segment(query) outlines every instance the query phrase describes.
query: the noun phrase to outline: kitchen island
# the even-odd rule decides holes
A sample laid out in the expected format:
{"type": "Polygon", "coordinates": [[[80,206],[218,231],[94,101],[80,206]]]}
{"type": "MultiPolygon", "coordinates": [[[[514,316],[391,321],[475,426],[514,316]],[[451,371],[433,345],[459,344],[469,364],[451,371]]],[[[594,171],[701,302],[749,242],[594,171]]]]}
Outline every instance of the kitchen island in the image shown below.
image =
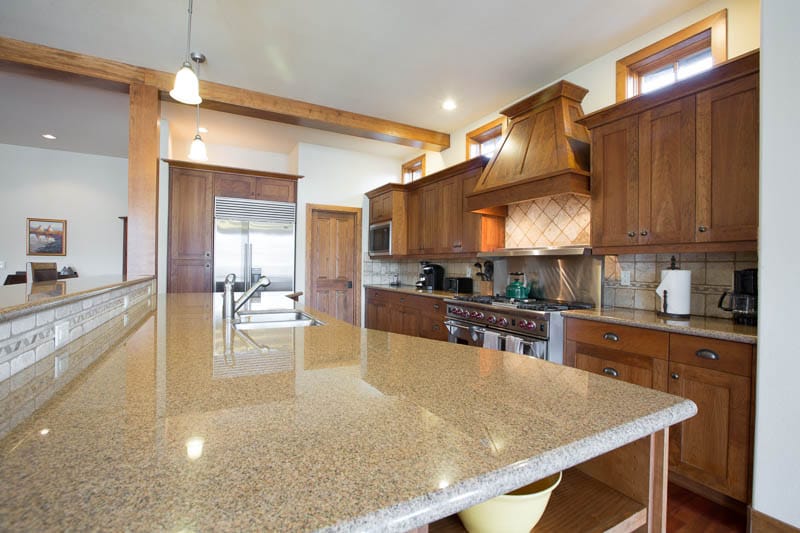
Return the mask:
{"type": "MultiPolygon", "coordinates": [[[[101,354],[88,338],[69,356],[85,360],[56,394],[0,441],[0,483],[5,489],[0,505],[0,530],[92,529],[131,530],[273,530],[280,531],[347,530],[404,531],[424,525],[558,471],[570,469],[551,499],[552,519],[562,525],[614,492],[616,504],[593,516],[593,521],[615,520],[630,531],[647,522],[657,531],[664,528],[666,427],[691,417],[697,409],[691,401],[524,356],[357,328],[310,309],[323,326],[235,330],[220,319],[221,295],[175,294],[150,298],[130,308],[128,321],[99,326],[95,340],[112,346],[101,354]],[[577,485],[589,486],[592,498],[574,492],[577,485]]],[[[37,387],[52,386],[52,366],[37,387]]]]}

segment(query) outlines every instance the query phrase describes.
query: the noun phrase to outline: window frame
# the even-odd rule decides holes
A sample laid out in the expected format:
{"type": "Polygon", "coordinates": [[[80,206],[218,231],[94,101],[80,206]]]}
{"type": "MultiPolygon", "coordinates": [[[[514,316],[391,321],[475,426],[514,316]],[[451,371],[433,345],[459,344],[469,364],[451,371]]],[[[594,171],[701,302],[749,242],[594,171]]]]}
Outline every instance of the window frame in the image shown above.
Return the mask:
{"type": "Polygon", "coordinates": [[[425,153],[419,156],[402,164],[401,169],[401,183],[411,183],[416,180],[412,178],[410,181],[406,181],[406,177],[407,173],[413,175],[414,170],[420,170],[420,179],[425,176],[425,153]]]}
{"type": "Polygon", "coordinates": [[[617,61],[616,66],[616,102],[640,95],[640,80],[643,75],[685,58],[706,48],[711,48],[712,66],[727,60],[727,9],[723,9],[675,33],[617,61]]]}
{"type": "Polygon", "coordinates": [[[466,133],[466,159],[472,159],[471,150],[472,146],[478,146],[495,137],[502,137],[504,135],[506,127],[506,117],[500,117],[466,133]],[[493,131],[499,128],[497,134],[493,131]]]}

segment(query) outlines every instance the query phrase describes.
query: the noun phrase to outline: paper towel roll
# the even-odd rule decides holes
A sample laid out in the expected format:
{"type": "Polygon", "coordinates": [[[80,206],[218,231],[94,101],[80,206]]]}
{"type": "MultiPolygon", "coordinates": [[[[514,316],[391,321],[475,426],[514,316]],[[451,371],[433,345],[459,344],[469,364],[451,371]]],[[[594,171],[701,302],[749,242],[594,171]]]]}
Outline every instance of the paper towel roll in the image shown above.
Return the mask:
{"type": "Polygon", "coordinates": [[[664,314],[682,316],[687,316],[690,314],[691,302],[691,271],[687,270],[661,270],[661,282],[655,291],[661,299],[660,311],[664,314]]]}

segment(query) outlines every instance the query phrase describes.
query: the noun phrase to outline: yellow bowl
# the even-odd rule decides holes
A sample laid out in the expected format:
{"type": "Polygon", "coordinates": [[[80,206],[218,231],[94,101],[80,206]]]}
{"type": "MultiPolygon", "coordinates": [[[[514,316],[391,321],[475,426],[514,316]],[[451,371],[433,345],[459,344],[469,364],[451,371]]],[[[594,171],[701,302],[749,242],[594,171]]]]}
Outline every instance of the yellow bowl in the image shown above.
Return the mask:
{"type": "Polygon", "coordinates": [[[491,533],[495,532],[510,533],[528,533],[539,521],[549,501],[551,493],[559,484],[562,476],[560,472],[504,495],[498,496],[487,501],[464,510],[458,513],[460,519],[467,530],[471,533],[491,533]]]}

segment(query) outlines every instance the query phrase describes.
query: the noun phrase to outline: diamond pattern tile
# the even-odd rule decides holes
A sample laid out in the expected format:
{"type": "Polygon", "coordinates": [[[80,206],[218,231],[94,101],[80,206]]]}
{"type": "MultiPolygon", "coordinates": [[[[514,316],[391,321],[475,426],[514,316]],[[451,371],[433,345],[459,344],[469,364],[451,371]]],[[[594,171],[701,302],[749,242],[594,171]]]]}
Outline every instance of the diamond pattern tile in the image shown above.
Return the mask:
{"type": "Polygon", "coordinates": [[[511,205],[506,222],[506,247],[553,246],[575,244],[589,244],[590,224],[589,198],[572,194],[564,194],[511,205]]]}

